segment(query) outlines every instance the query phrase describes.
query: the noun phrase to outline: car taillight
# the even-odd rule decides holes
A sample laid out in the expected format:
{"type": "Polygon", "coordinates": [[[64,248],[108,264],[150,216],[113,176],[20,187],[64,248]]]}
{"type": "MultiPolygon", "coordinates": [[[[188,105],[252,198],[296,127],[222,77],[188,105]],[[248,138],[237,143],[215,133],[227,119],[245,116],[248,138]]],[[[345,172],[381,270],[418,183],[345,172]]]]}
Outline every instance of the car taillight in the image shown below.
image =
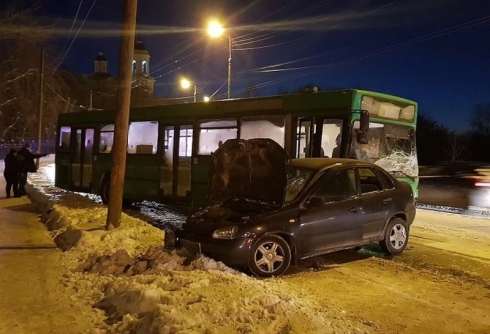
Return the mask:
{"type": "Polygon", "coordinates": [[[474,186],[477,187],[490,187],[490,182],[482,181],[475,181],[474,186]]]}

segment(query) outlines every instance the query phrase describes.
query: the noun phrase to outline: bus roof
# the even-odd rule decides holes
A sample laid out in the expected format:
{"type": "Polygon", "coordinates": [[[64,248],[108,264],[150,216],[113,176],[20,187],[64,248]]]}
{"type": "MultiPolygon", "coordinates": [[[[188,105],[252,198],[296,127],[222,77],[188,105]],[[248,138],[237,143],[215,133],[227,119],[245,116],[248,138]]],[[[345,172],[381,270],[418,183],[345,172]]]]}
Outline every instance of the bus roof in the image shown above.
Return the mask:
{"type": "MultiPolygon", "coordinates": [[[[417,103],[413,101],[392,95],[364,90],[347,89],[349,90],[336,90],[311,93],[305,93],[248,98],[179,104],[161,105],[145,107],[131,108],[131,120],[142,120],[150,117],[167,118],[185,118],[194,117],[198,118],[213,117],[221,118],[232,117],[246,111],[252,114],[262,115],[266,112],[278,113],[283,112],[301,112],[323,110],[327,109],[337,110],[341,113],[350,112],[354,101],[362,95],[366,95],[407,104],[413,104],[417,109],[417,103]]],[[[115,117],[115,110],[97,110],[60,114],[58,120],[59,124],[69,123],[80,124],[92,122],[111,122],[115,117]]]]}

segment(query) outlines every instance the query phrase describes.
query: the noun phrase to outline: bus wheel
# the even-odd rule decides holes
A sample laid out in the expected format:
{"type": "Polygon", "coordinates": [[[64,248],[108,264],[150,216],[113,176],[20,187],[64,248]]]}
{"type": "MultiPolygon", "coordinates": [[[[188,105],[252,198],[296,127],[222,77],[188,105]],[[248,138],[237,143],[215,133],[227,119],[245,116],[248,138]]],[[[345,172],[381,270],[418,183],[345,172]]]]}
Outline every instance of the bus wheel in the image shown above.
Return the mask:
{"type": "Polygon", "coordinates": [[[110,177],[105,177],[101,183],[101,185],[99,193],[101,197],[103,205],[104,204],[108,204],[109,200],[110,184],[110,177]]]}

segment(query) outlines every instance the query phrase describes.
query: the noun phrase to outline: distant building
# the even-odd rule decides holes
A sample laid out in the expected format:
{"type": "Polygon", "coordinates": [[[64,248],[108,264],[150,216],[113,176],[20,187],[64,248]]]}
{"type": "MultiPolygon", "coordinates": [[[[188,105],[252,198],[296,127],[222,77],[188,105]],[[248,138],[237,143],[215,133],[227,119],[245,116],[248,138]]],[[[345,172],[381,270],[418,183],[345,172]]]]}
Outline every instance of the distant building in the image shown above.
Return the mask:
{"type": "Polygon", "coordinates": [[[107,61],[102,51],[99,51],[97,56],[94,61],[94,73],[97,74],[107,74],[107,61]]]}
{"type": "Polygon", "coordinates": [[[150,71],[150,56],[146,48],[141,40],[137,40],[135,44],[134,50],[134,54],[132,64],[132,80],[133,82],[132,87],[137,88],[141,88],[149,95],[153,95],[154,89],[154,85],[155,79],[149,75],[150,71]]]}
{"type": "MultiPolygon", "coordinates": [[[[116,107],[116,101],[118,82],[117,78],[108,73],[108,63],[103,51],[99,50],[97,55],[94,60],[94,73],[76,77],[77,83],[73,85],[75,98],[75,104],[82,109],[91,110],[114,110],[116,107]]],[[[141,40],[136,40],[134,47],[134,54],[132,62],[132,72],[131,107],[137,107],[155,105],[160,105],[176,103],[173,99],[159,98],[154,96],[154,89],[155,79],[150,76],[150,55],[146,48],[141,40]]]]}

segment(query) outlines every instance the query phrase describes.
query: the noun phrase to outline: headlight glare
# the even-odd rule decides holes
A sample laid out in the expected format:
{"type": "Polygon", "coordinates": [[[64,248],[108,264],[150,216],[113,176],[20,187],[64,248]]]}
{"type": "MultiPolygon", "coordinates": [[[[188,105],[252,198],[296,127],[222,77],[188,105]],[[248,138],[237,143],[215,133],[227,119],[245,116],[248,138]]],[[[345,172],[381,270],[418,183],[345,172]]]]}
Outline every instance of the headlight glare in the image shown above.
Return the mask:
{"type": "Polygon", "coordinates": [[[227,227],[218,229],[213,232],[212,237],[218,239],[234,239],[236,236],[238,231],[238,227],[236,226],[231,226],[227,227]]]}

